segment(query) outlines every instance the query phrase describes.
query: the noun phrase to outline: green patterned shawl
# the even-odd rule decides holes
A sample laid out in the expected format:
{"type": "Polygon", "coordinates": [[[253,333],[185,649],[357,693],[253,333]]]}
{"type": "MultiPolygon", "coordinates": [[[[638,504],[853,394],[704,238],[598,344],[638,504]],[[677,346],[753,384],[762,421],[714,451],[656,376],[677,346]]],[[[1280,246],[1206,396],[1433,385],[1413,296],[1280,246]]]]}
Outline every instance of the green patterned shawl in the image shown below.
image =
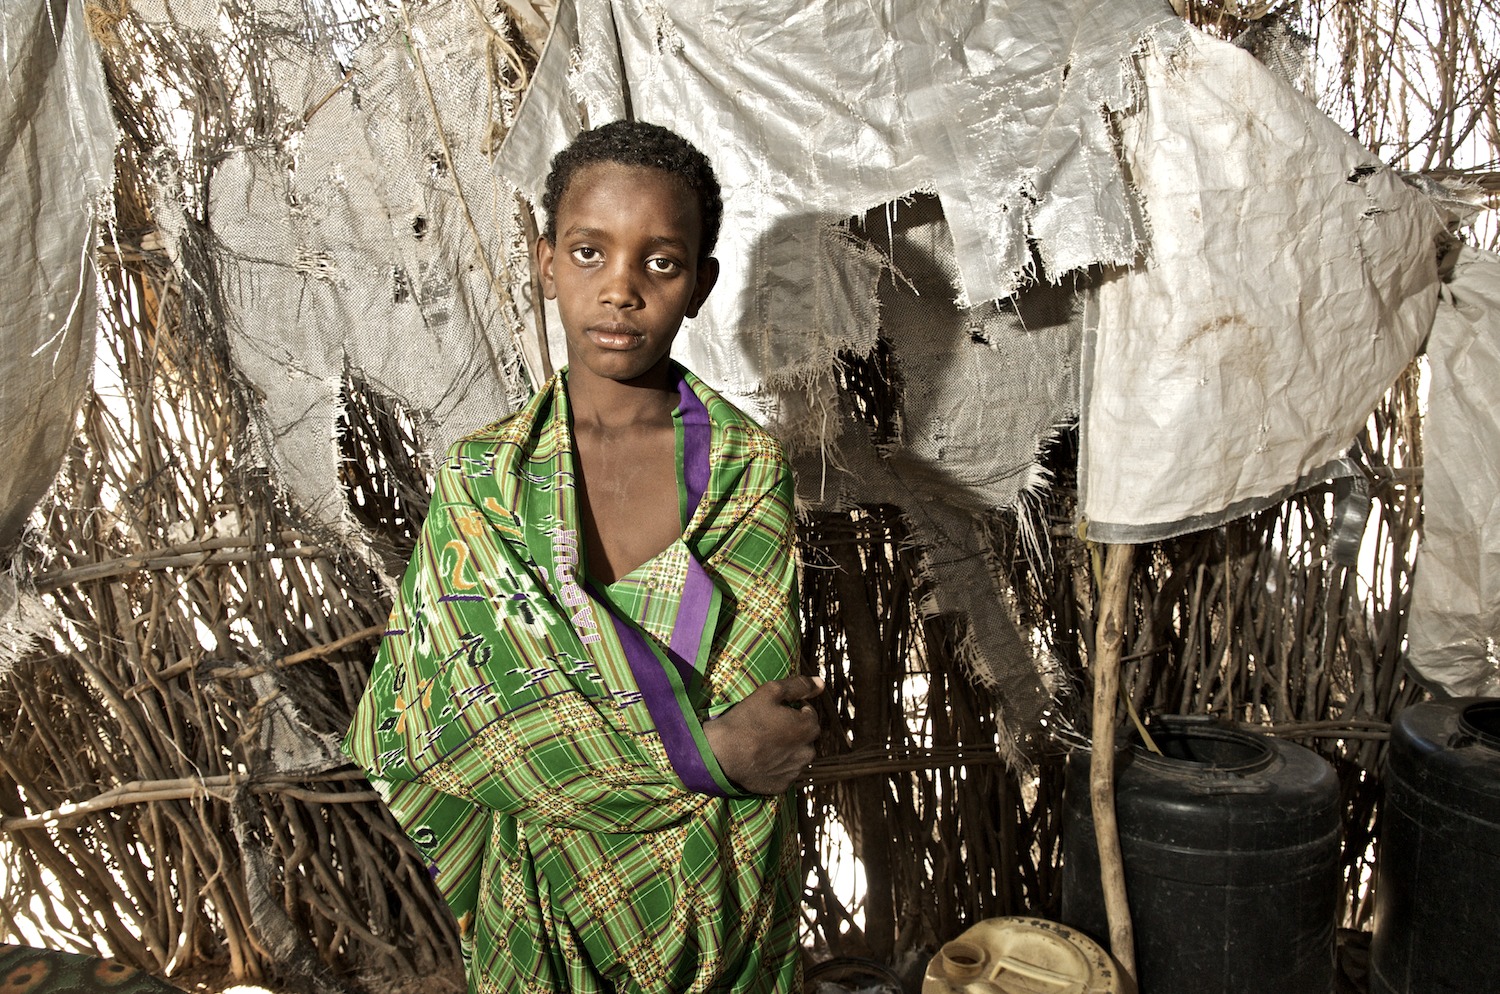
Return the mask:
{"type": "Polygon", "coordinates": [[[665,551],[608,587],[589,582],[580,533],[564,374],[555,377],[518,413],[456,444],[438,475],[432,504],[345,745],[417,845],[461,926],[471,990],[482,992],[798,992],[799,858],[788,799],[745,795],[725,778],[705,740],[701,725],[768,680],[787,676],[799,654],[791,478],[776,441],[680,366],[677,439],[682,537],[665,551]]]}

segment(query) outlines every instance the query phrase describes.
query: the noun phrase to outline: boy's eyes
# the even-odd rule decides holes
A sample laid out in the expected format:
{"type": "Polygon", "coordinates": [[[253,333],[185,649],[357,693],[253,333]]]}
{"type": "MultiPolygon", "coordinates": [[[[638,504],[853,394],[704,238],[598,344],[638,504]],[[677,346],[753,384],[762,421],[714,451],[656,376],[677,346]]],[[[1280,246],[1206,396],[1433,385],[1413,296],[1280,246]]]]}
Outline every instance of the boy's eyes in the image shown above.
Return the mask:
{"type": "MultiPolygon", "coordinates": [[[[654,256],[646,260],[645,266],[649,272],[659,275],[674,275],[682,270],[682,265],[674,259],[660,256],[654,256]]],[[[574,247],[570,251],[571,257],[580,264],[592,265],[601,261],[603,257],[601,252],[596,248],[586,245],[574,247]]]]}

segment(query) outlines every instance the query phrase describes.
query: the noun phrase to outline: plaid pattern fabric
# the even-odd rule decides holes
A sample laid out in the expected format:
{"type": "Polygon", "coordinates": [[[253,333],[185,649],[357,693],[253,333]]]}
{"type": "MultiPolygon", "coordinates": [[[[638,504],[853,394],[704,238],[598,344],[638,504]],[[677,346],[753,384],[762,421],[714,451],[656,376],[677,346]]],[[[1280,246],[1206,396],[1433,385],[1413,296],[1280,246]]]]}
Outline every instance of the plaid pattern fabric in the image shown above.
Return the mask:
{"type": "MultiPolygon", "coordinates": [[[[766,681],[787,676],[799,652],[791,479],[779,447],[761,428],[680,367],[683,404],[677,413],[679,455],[691,450],[683,410],[705,411],[706,466],[696,507],[685,497],[683,538],[609,587],[589,583],[583,558],[564,373],[557,376],[520,412],[460,442],[450,452],[346,745],[421,851],[461,926],[471,990],[479,992],[800,992],[797,932],[799,855],[787,800],[745,795],[725,779],[702,733],[702,724],[766,681]],[[695,790],[683,780],[687,768],[702,770],[695,790]],[[695,574],[713,581],[687,596],[695,574]]],[[[679,469],[679,492],[687,493],[693,469],[679,469]]]]}

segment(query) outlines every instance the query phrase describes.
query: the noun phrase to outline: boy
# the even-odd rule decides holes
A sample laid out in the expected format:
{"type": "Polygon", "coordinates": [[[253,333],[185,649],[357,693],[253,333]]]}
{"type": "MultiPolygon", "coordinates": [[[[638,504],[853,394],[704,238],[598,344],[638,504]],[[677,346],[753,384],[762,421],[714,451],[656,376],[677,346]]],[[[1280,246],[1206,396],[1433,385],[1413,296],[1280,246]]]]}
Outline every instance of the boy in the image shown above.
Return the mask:
{"type": "Polygon", "coordinates": [[[472,992],[800,992],[798,852],[786,790],[812,757],[819,723],[803,701],[821,691],[821,681],[791,675],[799,643],[790,473],[775,440],[668,357],[681,321],[697,314],[718,276],[712,253],[723,209],[707,158],[679,136],[648,123],[618,122],[584,133],[555,157],[542,203],[548,218],[537,256],[546,295],[559,303],[570,362],[521,411],[457,444],[439,475],[433,502],[346,744],[420,849],[459,922],[472,992]]]}

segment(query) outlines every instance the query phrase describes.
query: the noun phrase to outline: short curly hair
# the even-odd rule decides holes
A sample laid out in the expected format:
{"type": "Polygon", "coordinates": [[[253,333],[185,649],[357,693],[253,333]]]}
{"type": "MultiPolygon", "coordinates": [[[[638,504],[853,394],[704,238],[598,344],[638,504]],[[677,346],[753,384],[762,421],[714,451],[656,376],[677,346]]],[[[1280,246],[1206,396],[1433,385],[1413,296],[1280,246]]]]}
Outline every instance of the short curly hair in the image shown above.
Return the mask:
{"type": "Polygon", "coordinates": [[[710,257],[716,244],[722,221],[723,206],[720,186],[709,159],[690,142],[668,128],[642,121],[619,120],[582,132],[552,158],[541,203],[546,216],[544,238],[555,244],[558,207],[572,180],[579,171],[594,164],[610,163],[659,169],[673,176],[697,198],[702,226],[699,259],[710,257]]]}

